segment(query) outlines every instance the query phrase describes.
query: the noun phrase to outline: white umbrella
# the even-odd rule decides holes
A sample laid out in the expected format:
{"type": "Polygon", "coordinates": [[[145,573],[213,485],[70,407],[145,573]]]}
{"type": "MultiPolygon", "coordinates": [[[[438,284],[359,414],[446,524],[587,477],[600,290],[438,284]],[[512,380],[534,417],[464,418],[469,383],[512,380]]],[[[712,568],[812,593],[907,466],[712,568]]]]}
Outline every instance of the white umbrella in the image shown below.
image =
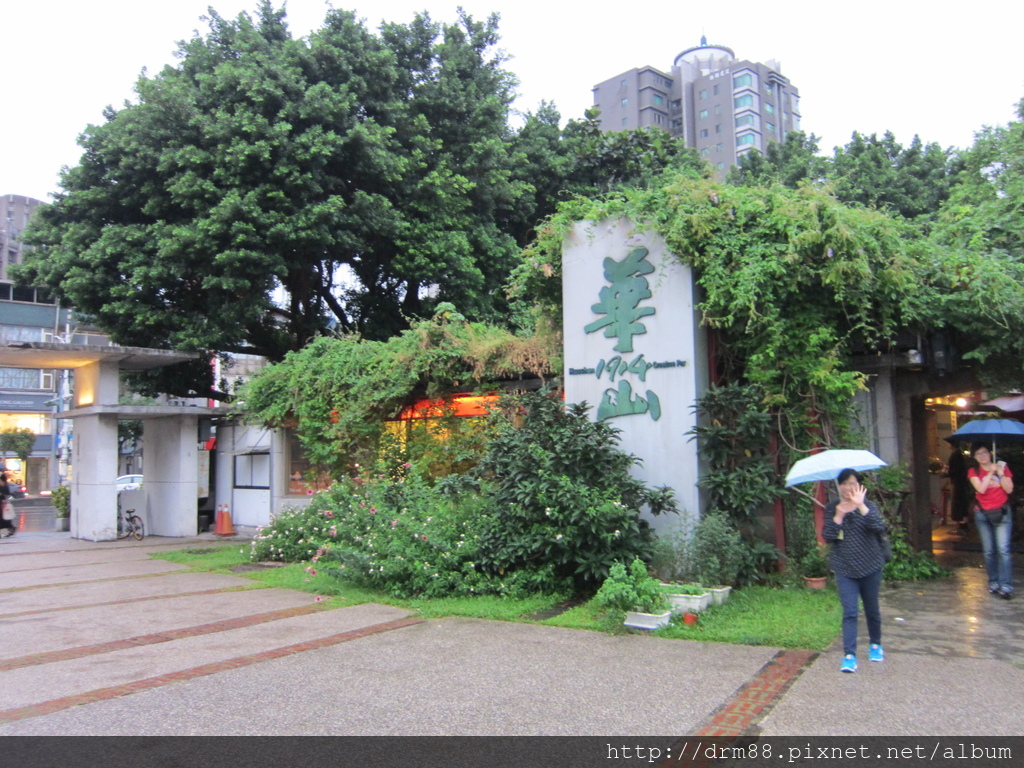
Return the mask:
{"type": "Polygon", "coordinates": [[[858,471],[865,471],[887,466],[887,463],[869,451],[845,449],[829,449],[797,461],[790,470],[785,479],[786,487],[808,482],[836,480],[841,471],[848,468],[858,471]]]}

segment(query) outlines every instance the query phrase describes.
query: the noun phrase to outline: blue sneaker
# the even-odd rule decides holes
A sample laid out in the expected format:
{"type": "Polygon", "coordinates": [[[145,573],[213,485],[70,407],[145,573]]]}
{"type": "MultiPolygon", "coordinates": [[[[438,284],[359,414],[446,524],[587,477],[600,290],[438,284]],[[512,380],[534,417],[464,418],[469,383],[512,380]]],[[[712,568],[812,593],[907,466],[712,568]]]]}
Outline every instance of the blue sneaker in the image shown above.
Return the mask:
{"type": "Polygon", "coordinates": [[[884,660],[884,652],[880,644],[871,644],[869,647],[869,660],[873,662],[880,662],[884,660]]]}
{"type": "Polygon", "coordinates": [[[840,668],[841,672],[852,673],[857,671],[857,660],[855,655],[851,654],[846,654],[842,660],[840,668]]]}

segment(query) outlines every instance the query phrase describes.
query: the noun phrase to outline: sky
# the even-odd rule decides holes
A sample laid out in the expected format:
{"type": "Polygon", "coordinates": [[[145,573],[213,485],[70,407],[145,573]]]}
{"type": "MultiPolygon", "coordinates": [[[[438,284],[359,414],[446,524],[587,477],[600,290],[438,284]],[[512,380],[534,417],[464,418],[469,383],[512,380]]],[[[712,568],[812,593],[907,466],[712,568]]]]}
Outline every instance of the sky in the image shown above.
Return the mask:
{"type": "MultiPolygon", "coordinates": [[[[641,12],[630,16],[631,3],[585,5],[558,0],[334,0],[333,7],[355,11],[374,30],[382,21],[409,22],[417,11],[427,10],[436,21],[455,21],[459,4],[476,19],[499,13],[502,50],[511,57],[505,66],[519,78],[517,111],[534,111],[543,99],[555,103],[564,119],[580,118],[593,101],[592,86],[629,69],[649,65],[669,73],[675,55],[707,38],[709,43],[730,46],[739,59],[779,61],[782,71],[800,91],[803,129],[820,137],[823,152],[848,142],[853,131],[869,134],[891,130],[904,145],[916,135],[945,147],[968,147],[981,127],[1003,125],[1016,118],[1015,106],[1024,96],[1024,66],[1017,42],[1024,23],[1024,5],[1017,0],[948,5],[914,0],[869,0],[839,4],[805,0],[702,2],[648,0],[635,6],[641,12]]],[[[4,108],[0,112],[0,194],[20,194],[46,201],[58,190],[60,167],[76,165],[82,153],[76,138],[88,125],[101,122],[103,108],[134,99],[134,84],[144,67],[152,75],[174,62],[177,43],[207,29],[201,18],[210,5],[224,18],[257,8],[257,0],[165,0],[149,4],[131,0],[42,0],[9,4],[0,14],[0,55],[6,67],[4,108]]],[[[321,25],[329,5],[322,0],[288,0],[285,4],[293,36],[303,37],[321,25]]]]}

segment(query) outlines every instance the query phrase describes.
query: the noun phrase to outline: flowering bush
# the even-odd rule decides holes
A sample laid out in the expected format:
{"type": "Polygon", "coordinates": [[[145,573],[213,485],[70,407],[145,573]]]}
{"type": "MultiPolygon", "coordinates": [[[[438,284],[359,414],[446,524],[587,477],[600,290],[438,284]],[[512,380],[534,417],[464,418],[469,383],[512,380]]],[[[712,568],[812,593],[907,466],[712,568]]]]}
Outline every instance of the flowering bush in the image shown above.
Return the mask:
{"type": "Polygon", "coordinates": [[[327,549],[334,537],[332,533],[334,527],[329,516],[324,514],[324,510],[315,504],[321,495],[314,498],[314,504],[305,507],[287,508],[273,518],[270,524],[257,530],[250,547],[250,559],[256,561],[277,560],[287,562],[303,562],[317,556],[317,551],[327,549]]]}
{"type": "Polygon", "coordinates": [[[486,575],[477,568],[480,532],[486,521],[479,496],[467,495],[457,499],[445,497],[414,470],[399,480],[365,476],[337,484],[329,490],[316,495],[307,508],[286,510],[258,533],[252,544],[251,558],[310,562],[307,571],[328,573],[360,585],[383,591],[398,597],[485,594],[521,595],[536,590],[537,583],[532,574],[505,579],[498,575],[486,575]]]}

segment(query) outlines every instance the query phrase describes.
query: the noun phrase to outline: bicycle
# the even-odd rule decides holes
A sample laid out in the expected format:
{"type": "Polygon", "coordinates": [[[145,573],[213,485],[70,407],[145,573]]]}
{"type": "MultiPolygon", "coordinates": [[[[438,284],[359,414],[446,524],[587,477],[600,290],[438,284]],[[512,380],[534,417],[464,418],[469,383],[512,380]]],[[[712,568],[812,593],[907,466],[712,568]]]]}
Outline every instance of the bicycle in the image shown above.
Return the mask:
{"type": "Polygon", "coordinates": [[[120,504],[118,509],[117,532],[117,538],[122,539],[126,538],[130,535],[136,539],[141,541],[145,535],[145,527],[141,518],[135,514],[135,509],[121,509],[120,504]]]}

